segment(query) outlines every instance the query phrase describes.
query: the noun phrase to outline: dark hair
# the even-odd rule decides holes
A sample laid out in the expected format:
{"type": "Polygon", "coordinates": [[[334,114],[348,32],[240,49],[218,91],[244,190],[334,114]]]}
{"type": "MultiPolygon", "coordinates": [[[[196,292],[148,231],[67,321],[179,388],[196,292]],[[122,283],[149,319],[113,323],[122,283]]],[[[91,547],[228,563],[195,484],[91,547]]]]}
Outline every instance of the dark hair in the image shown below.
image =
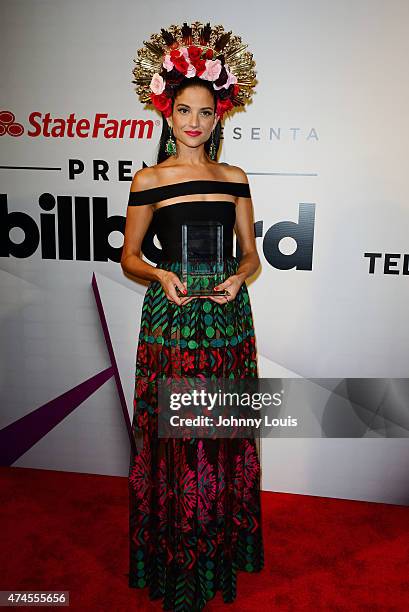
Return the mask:
{"type": "MultiPolygon", "coordinates": [[[[174,93],[172,97],[172,111],[174,105],[175,99],[177,95],[189,87],[194,86],[200,86],[205,88],[212,94],[214,102],[214,109],[216,109],[217,99],[217,95],[213,87],[212,82],[201,79],[198,76],[190,78],[184,78],[178,86],[174,89],[174,93]]],[[[170,132],[170,128],[162,112],[162,132],[160,138],[156,164],[160,163],[170,157],[166,151],[166,144],[169,138],[170,132]]],[[[213,141],[216,148],[216,160],[219,150],[221,135],[221,123],[219,119],[213,131],[213,141]]],[[[209,152],[212,138],[211,135],[204,145],[206,153],[209,154],[209,152]]]]}

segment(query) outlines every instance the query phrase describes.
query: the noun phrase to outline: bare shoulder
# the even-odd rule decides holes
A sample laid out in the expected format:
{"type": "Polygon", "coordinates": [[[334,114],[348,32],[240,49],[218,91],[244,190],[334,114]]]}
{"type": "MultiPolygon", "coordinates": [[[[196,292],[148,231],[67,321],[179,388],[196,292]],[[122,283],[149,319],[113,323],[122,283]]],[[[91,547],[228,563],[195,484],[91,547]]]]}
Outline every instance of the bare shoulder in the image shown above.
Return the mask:
{"type": "Polygon", "coordinates": [[[155,169],[152,167],[146,167],[137,171],[134,176],[132,181],[130,191],[141,191],[149,189],[155,187],[157,181],[155,169]]]}
{"type": "Polygon", "coordinates": [[[232,182],[247,183],[248,183],[248,179],[246,174],[240,167],[232,165],[227,165],[226,163],[225,170],[226,168],[227,180],[228,180],[232,182]]]}

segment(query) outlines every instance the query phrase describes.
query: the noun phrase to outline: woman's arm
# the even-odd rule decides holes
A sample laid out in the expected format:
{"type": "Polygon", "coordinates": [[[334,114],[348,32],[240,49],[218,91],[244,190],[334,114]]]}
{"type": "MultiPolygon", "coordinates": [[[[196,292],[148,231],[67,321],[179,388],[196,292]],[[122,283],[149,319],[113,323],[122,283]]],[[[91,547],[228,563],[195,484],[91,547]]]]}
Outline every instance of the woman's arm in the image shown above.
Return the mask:
{"type": "MultiPolygon", "coordinates": [[[[141,255],[141,247],[143,239],[153,218],[153,210],[150,204],[135,206],[128,206],[127,210],[126,219],[124,241],[121,259],[120,263],[123,270],[129,274],[147,280],[159,280],[162,270],[158,269],[142,260],[141,255]]],[[[132,183],[130,191],[137,192],[149,188],[149,181],[144,169],[135,173],[132,183]]]]}
{"type": "MultiPolygon", "coordinates": [[[[251,198],[242,197],[238,197],[236,207],[236,221],[235,228],[236,236],[239,242],[242,255],[238,269],[236,274],[242,282],[248,277],[254,274],[258,269],[260,265],[260,260],[258,255],[254,232],[254,212],[251,198]]],[[[240,172],[240,176],[237,180],[248,184],[247,174],[239,168],[240,172]]]]}
{"type": "MultiPolygon", "coordinates": [[[[153,218],[153,212],[151,204],[146,204],[137,206],[128,206],[126,220],[124,241],[121,259],[120,263],[123,270],[130,275],[143,279],[153,281],[160,281],[168,299],[179,305],[183,305],[187,298],[179,298],[176,292],[175,285],[183,292],[185,288],[183,284],[175,273],[153,266],[144,261],[141,256],[141,248],[144,237],[153,218]]],[[[148,169],[142,169],[135,174],[131,186],[131,191],[138,192],[151,187],[151,177],[148,169]]]]}
{"type": "MultiPolygon", "coordinates": [[[[254,213],[251,198],[245,197],[238,197],[236,205],[236,219],[235,230],[242,254],[236,274],[232,275],[222,283],[220,283],[216,289],[227,289],[234,300],[245,279],[255,273],[258,269],[260,265],[260,261],[257,250],[254,233],[254,213]]],[[[248,184],[247,174],[238,167],[232,167],[234,170],[231,180],[248,184]]],[[[219,303],[223,302],[222,296],[213,299],[219,303]]]]}

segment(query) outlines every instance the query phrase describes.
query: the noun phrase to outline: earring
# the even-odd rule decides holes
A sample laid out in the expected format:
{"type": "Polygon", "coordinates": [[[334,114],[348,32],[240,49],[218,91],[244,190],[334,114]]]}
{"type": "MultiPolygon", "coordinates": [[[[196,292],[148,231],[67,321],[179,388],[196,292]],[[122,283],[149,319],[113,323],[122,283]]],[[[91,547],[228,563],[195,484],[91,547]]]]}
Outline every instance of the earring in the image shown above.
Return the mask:
{"type": "Polygon", "coordinates": [[[216,147],[213,139],[214,133],[212,130],[212,137],[210,146],[209,151],[209,155],[212,160],[214,160],[216,157],[216,147]]]}
{"type": "Polygon", "coordinates": [[[175,155],[177,151],[176,147],[176,143],[172,136],[172,128],[173,127],[169,126],[169,137],[166,144],[166,151],[168,155],[175,155]]]}

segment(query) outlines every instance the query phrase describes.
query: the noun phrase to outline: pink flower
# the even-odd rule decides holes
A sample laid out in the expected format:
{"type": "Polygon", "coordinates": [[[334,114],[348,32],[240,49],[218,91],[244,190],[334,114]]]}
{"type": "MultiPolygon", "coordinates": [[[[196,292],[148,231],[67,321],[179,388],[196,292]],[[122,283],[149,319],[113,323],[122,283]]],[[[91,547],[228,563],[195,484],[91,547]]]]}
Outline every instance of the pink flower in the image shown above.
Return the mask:
{"type": "Polygon", "coordinates": [[[168,72],[172,70],[174,67],[174,65],[172,61],[171,62],[170,54],[166,54],[162,65],[168,72]]]}
{"type": "Polygon", "coordinates": [[[201,78],[211,81],[215,81],[219,77],[222,67],[221,61],[219,59],[213,60],[205,60],[206,69],[201,76],[201,78]]]}
{"type": "Polygon", "coordinates": [[[184,56],[187,61],[190,61],[189,54],[187,47],[179,47],[179,49],[180,53],[184,56]]]}
{"type": "Polygon", "coordinates": [[[186,73],[186,77],[189,78],[194,77],[196,74],[196,70],[195,66],[191,63],[189,62],[188,68],[186,73]]]}
{"type": "Polygon", "coordinates": [[[152,78],[150,85],[150,88],[152,92],[156,95],[161,95],[165,88],[165,83],[163,78],[157,73],[155,73],[152,78]]]}

